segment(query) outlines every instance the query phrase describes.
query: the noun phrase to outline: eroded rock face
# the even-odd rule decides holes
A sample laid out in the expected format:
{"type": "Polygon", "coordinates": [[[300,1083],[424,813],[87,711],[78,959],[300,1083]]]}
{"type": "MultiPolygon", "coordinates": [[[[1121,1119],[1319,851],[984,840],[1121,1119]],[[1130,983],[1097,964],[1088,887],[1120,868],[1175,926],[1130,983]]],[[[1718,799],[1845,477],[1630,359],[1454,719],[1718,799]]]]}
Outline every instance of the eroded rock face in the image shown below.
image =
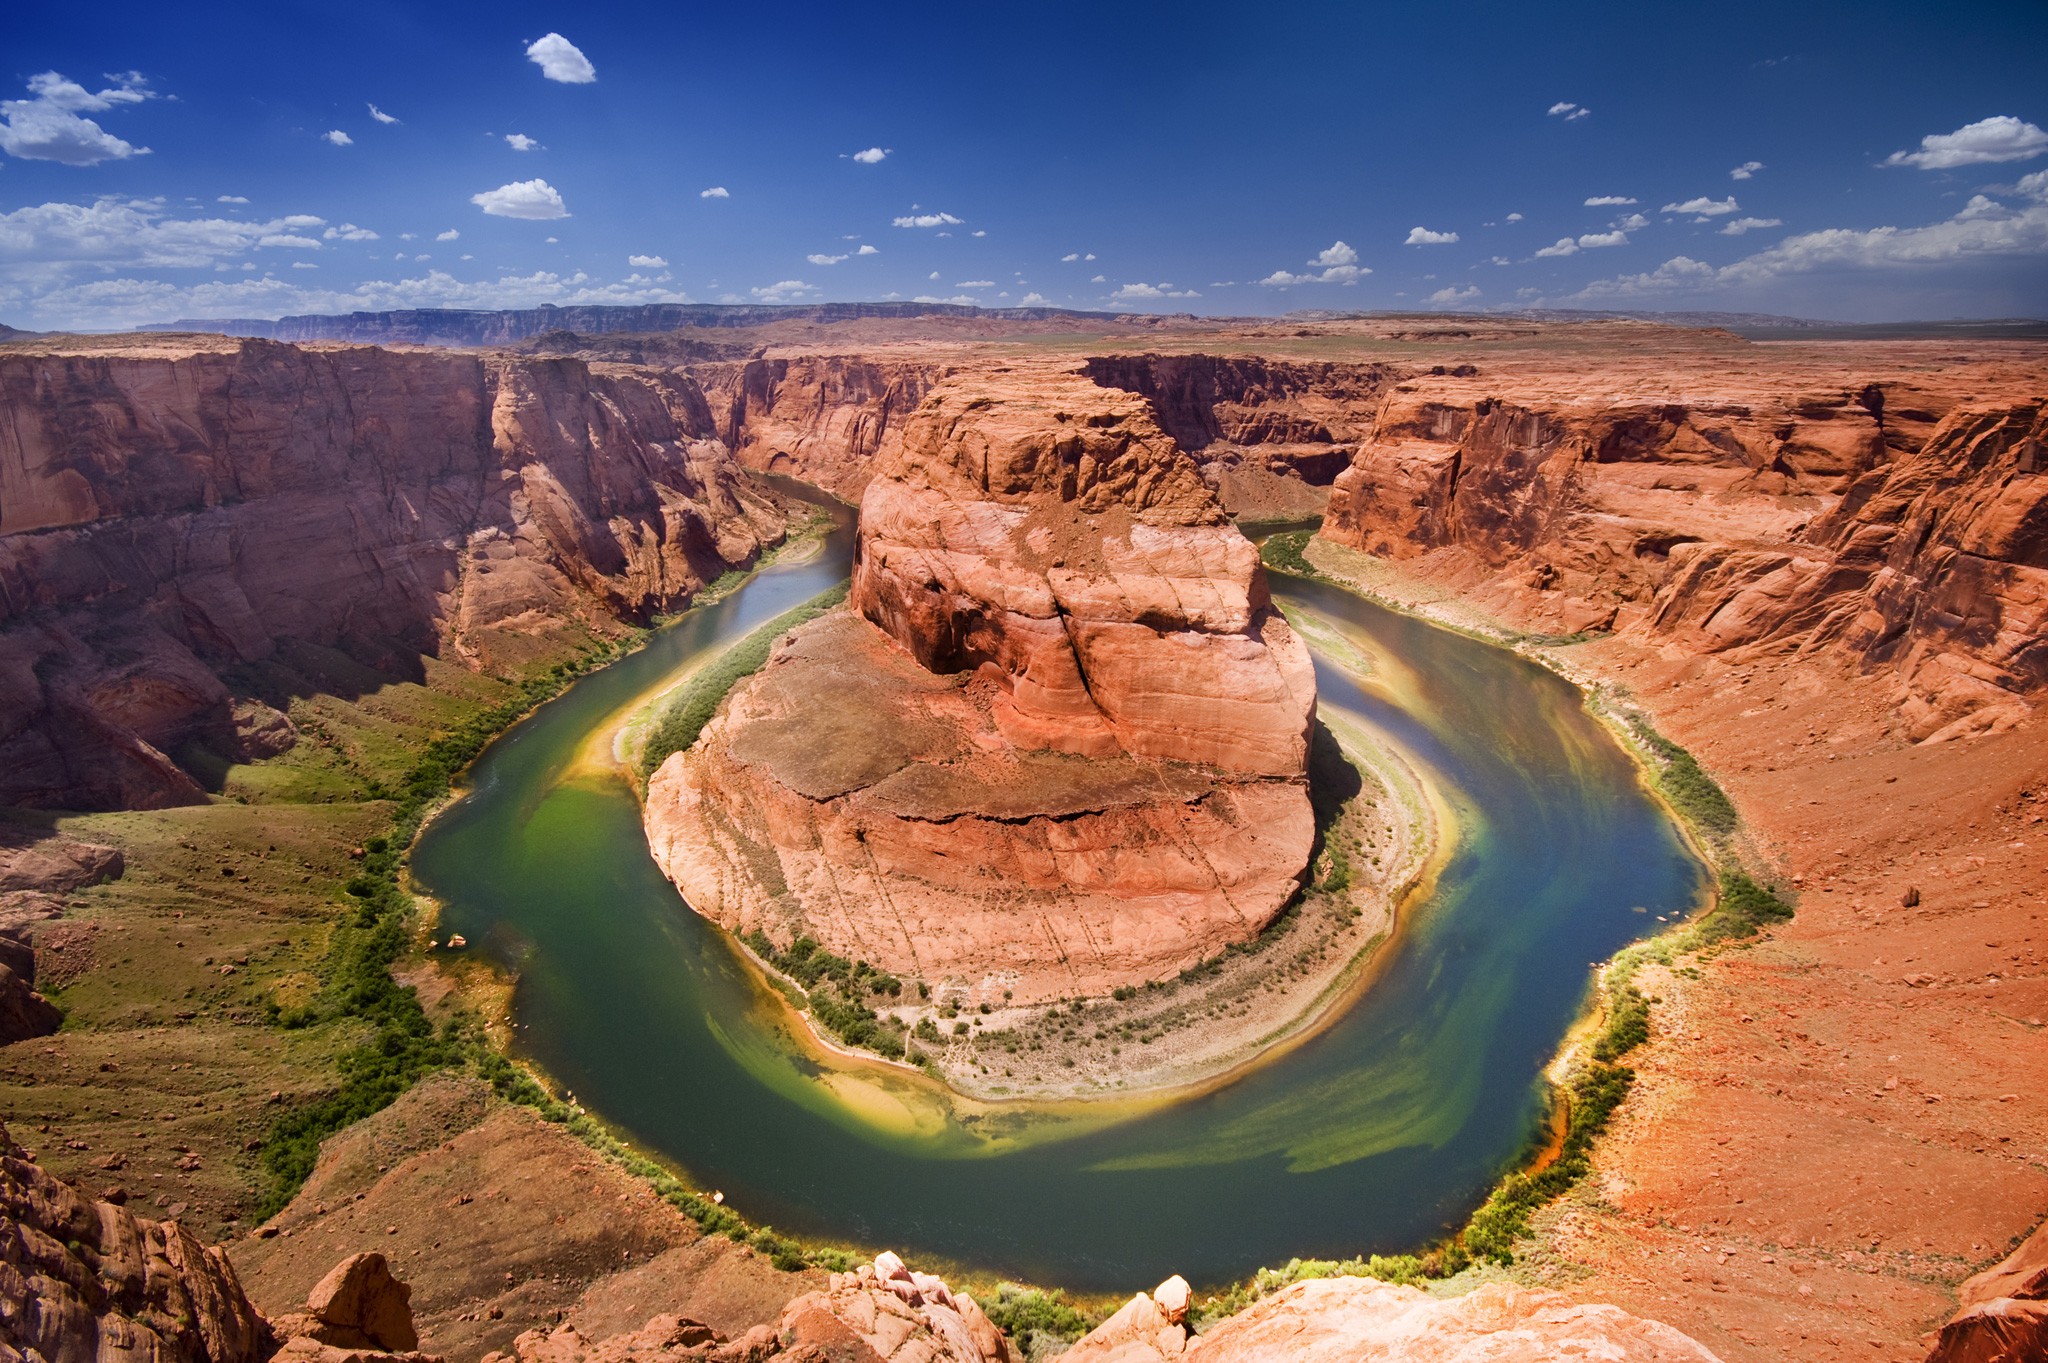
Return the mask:
{"type": "Polygon", "coordinates": [[[668,609],[781,532],[782,514],[751,487],[712,432],[700,392],[687,379],[572,360],[304,348],[265,342],[140,341],[12,350],[0,360],[0,799],[3,803],[71,808],[149,807],[201,798],[200,786],[168,755],[189,741],[238,759],[279,752],[296,738],[285,716],[235,691],[224,674],[304,665],[294,648],[329,647],[391,677],[412,676],[423,653],[483,666],[526,656],[535,635],[668,609]]]}
{"type": "Polygon", "coordinates": [[[1334,482],[1325,536],[1397,560],[1435,553],[1438,573],[1468,583],[1485,602],[1559,630],[1636,629],[1702,652],[1846,650],[1870,670],[1897,674],[1911,731],[1923,739],[2011,721],[2048,682],[2048,438],[2040,402],[1990,406],[1897,382],[1760,384],[1753,375],[1718,373],[1672,377],[1666,399],[1537,377],[1415,378],[1389,397],[1351,467],[1334,482]]]}
{"type": "Polygon", "coordinates": [[[1159,429],[1145,403],[1062,375],[979,376],[937,388],[908,425],[902,457],[880,472],[864,497],[852,604],[934,673],[960,673],[991,665],[1010,686],[997,722],[1018,745],[1099,756],[1115,752],[1213,765],[1234,773],[1295,778],[1303,772],[1314,691],[1307,651],[1271,608],[1256,550],[1228,521],[1190,459],[1159,429]]]}
{"type": "MultiPolygon", "coordinates": [[[[827,1290],[808,1292],[788,1302],[775,1326],[760,1326],[732,1339],[700,1322],[674,1315],[655,1316],[639,1330],[591,1342],[571,1326],[523,1332],[513,1347],[521,1363],[769,1363],[1012,1363],[1008,1343],[970,1296],[953,1294],[941,1278],[911,1271],[891,1252],[853,1272],[832,1274],[827,1290]]],[[[490,1354],[484,1363],[511,1363],[507,1355],[490,1354]]]]}
{"type": "Polygon", "coordinates": [[[1258,1363],[1278,1359],[1301,1363],[1448,1363],[1481,1358],[1490,1363],[1547,1363],[1559,1359],[1598,1359],[1613,1363],[1717,1363],[1716,1356],[1679,1331],[1607,1305],[1575,1303],[1561,1293],[1492,1283],[1461,1297],[1438,1300],[1417,1289],[1362,1278],[1337,1278],[1296,1283],[1192,1338],[1168,1317],[1153,1298],[1141,1295],[1063,1356],[1067,1363],[1153,1363],[1176,1358],[1198,1363],[1258,1363]]]}
{"type": "Polygon", "coordinates": [[[716,416],[718,434],[744,463],[756,469],[798,477],[850,501],[857,501],[877,466],[900,446],[902,424],[947,369],[946,365],[912,360],[872,360],[856,356],[827,355],[790,358],[760,358],[729,366],[700,366],[694,371],[716,416]]]}
{"type": "Polygon", "coordinates": [[[264,1363],[278,1347],[272,1331],[245,1296],[231,1264],[220,1248],[202,1246],[174,1222],[146,1221],[115,1205],[89,1201],[30,1162],[0,1127],[0,1357],[43,1359],[50,1363],[264,1363]]]}
{"type": "Polygon", "coordinates": [[[807,934],[833,951],[917,979],[1002,991],[1026,1004],[1169,975],[1259,931],[1294,894],[1314,835],[1303,775],[1314,685],[1306,649],[1269,605],[1254,548],[1225,521],[1198,473],[1137,400],[1059,373],[940,386],[908,425],[901,455],[883,467],[865,495],[851,612],[832,614],[788,637],[688,752],[671,758],[650,782],[646,819],[653,855],[696,910],[740,933],[761,929],[780,945],[807,934]]]}
{"type": "Polygon", "coordinates": [[[2048,1356],[2048,1225],[2036,1229],[2007,1259],[1964,1282],[1959,1293],[1959,1311],[1941,1330],[1926,1363],[2019,1363],[2048,1356]]]}

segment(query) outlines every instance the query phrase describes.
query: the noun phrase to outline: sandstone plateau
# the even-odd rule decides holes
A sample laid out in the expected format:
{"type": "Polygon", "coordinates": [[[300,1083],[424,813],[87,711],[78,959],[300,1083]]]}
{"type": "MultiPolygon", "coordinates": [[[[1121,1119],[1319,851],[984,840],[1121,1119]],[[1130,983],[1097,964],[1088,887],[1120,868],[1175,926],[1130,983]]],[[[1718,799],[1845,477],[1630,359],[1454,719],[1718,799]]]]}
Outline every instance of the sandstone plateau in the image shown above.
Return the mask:
{"type": "Polygon", "coordinates": [[[914,979],[1008,989],[1020,1003],[1090,993],[1171,974],[1261,930],[1294,894],[1314,836],[1304,777],[1314,683],[1306,650],[1270,605],[1254,547],[1230,525],[1195,467],[1137,400],[1058,372],[939,384],[906,424],[899,451],[877,467],[864,495],[851,609],[798,630],[732,698],[692,751],[671,757],[650,781],[646,817],[654,856],[696,910],[740,933],[761,929],[783,944],[799,935],[914,979]]]}

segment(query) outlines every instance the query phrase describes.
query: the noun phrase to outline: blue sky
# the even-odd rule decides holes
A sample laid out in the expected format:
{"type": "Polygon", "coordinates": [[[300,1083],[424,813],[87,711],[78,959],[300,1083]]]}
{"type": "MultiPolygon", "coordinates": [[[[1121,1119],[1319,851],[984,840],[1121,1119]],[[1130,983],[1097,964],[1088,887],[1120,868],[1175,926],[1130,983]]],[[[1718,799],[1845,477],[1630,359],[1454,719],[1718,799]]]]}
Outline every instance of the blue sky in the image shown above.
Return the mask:
{"type": "Polygon", "coordinates": [[[1303,309],[1566,307],[1753,310],[1852,320],[2048,314],[2048,4],[1072,5],[396,5],[10,5],[0,26],[0,318],[26,328],[116,328],[158,320],[414,306],[492,307],[581,302],[913,299],[1248,315],[1303,309]]]}

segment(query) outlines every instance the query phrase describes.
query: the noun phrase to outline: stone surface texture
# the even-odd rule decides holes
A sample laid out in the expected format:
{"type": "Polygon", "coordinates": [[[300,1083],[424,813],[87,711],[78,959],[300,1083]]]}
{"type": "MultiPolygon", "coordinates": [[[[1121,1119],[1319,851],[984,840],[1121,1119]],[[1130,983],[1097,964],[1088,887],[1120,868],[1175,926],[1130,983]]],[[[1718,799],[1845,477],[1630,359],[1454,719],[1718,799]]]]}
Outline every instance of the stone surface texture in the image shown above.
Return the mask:
{"type": "Polygon", "coordinates": [[[740,686],[691,752],[672,756],[649,783],[647,821],[653,855],[696,910],[741,933],[760,928],[780,945],[805,933],[832,950],[912,978],[1006,988],[1019,1003],[1109,990],[1174,973],[1262,929],[1293,895],[1314,835],[1303,775],[1315,687],[1306,649],[1270,606],[1255,549],[1227,521],[1190,459],[1159,429],[1141,400],[1050,369],[939,385],[906,425],[901,451],[880,465],[864,496],[851,610],[827,616],[782,641],[764,670],[740,686]]]}
{"type": "Polygon", "coordinates": [[[88,1199],[38,1168],[0,1127],[0,1361],[43,1360],[47,1363],[263,1363],[277,1347],[272,1330],[246,1298],[232,1265],[221,1248],[202,1246],[174,1222],[145,1220],[118,1206],[88,1199]]]}
{"type": "Polygon", "coordinates": [[[1561,1293],[1492,1282],[1458,1298],[1434,1298],[1421,1291],[1365,1278],[1340,1277],[1293,1284],[1192,1338],[1152,1298],[1141,1294],[1062,1357],[1068,1363],[1152,1363],[1183,1358],[1195,1363],[1261,1363],[1266,1359],[1297,1363],[1562,1363],[1565,1359],[1604,1363],[1716,1363],[1715,1355],[1676,1330],[1609,1306],[1576,1303],[1561,1293]]]}
{"type": "Polygon", "coordinates": [[[1323,535],[1390,559],[1436,558],[1423,571],[1460,582],[1479,602],[1566,634],[1612,629],[1731,659],[1830,648],[1893,680],[1918,738],[1944,738],[2012,723],[2048,681],[2048,424],[2040,392],[1984,400],[1953,378],[1844,364],[1830,371],[1775,373],[1705,365],[1655,375],[1626,365],[1586,377],[1547,370],[1411,378],[1387,397],[1349,469],[1335,479],[1323,535]]]}
{"type": "Polygon", "coordinates": [[[237,688],[248,670],[294,663],[294,647],[330,648],[393,678],[412,676],[423,653],[483,666],[519,660],[533,635],[566,627],[601,628],[669,608],[782,533],[783,513],[751,485],[719,442],[696,385],[671,375],[557,359],[289,346],[263,341],[172,338],[39,343],[0,356],[0,803],[65,808],[145,807],[199,800],[204,791],[170,754],[193,741],[231,758],[274,754],[294,741],[289,720],[237,688]]]}

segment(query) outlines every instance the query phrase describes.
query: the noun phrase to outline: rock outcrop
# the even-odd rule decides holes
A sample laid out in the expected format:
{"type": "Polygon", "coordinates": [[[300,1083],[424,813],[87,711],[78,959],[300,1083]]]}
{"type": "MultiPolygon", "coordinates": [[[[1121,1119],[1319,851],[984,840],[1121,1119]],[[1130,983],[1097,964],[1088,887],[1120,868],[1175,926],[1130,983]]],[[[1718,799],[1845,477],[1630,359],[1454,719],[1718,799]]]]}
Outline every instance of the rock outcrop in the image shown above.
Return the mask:
{"type": "Polygon", "coordinates": [[[1900,680],[1906,719],[1920,739],[2008,722],[2048,677],[2048,437],[2041,402],[1988,405],[1947,389],[1804,374],[1793,387],[1717,371],[1666,378],[1663,395],[1644,394],[1642,378],[1562,385],[1555,376],[1416,377],[1390,395],[1350,468],[1336,478],[1323,535],[1375,554],[1406,560],[1429,554],[1427,570],[1468,588],[1486,604],[1560,633],[1631,628],[1697,652],[1839,650],[1900,680]]]}
{"type": "Polygon", "coordinates": [[[1142,402],[1063,373],[1043,372],[941,383],[907,425],[902,447],[867,487],[850,612],[830,615],[784,639],[762,672],[740,686],[691,751],[671,757],[649,783],[647,821],[653,855],[696,910],[741,933],[759,929],[781,945],[800,935],[903,976],[1042,1001],[1170,975],[1260,931],[1294,894],[1314,836],[1303,774],[1315,683],[1305,648],[1270,606],[1254,548],[1226,520],[1192,462],[1159,429],[1142,402]]]}
{"type": "Polygon", "coordinates": [[[1419,1290],[1361,1278],[1334,1278],[1296,1283],[1192,1338],[1153,1297],[1141,1294],[1062,1357],[1065,1363],[1158,1363],[1179,1358],[1195,1363],[1258,1363],[1285,1358],[1290,1363],[1450,1363],[1483,1359],[1490,1363],[1548,1363],[1560,1359],[1598,1359],[1613,1363],[1716,1363],[1716,1356],[1677,1330],[1607,1305],[1577,1304],[1561,1293],[1492,1283],[1456,1298],[1434,1298],[1419,1290]]]}
{"type": "Polygon", "coordinates": [[[2048,1224],[2038,1228],[2004,1261],[1966,1281],[1960,1288],[1958,1313],[1941,1330],[1926,1363],[2022,1363],[2048,1357],[2048,1224]]]}
{"type": "Polygon", "coordinates": [[[264,1363],[278,1347],[272,1330],[246,1298],[231,1263],[220,1248],[202,1246],[176,1223],[143,1220],[118,1205],[90,1201],[38,1168],[0,1127],[0,1359],[74,1363],[264,1363]]]}
{"type": "Polygon", "coordinates": [[[0,668],[0,802],[70,808],[146,807],[200,799],[200,785],[171,755],[190,743],[234,759],[277,753],[295,740],[289,719],[246,688],[264,676],[278,701],[310,684],[305,648],[334,649],[388,677],[411,677],[424,653],[491,667],[533,654],[534,636],[667,610],[780,534],[784,519],[715,440],[700,391],[685,378],[567,360],[304,348],[258,341],[86,341],[10,348],[0,362],[0,668]]]}
{"type": "MultiPolygon", "coordinates": [[[[969,1295],[952,1293],[941,1278],[909,1270],[895,1254],[886,1252],[854,1272],[833,1274],[826,1290],[807,1293],[789,1302],[776,1325],[758,1327],[732,1339],[702,1323],[672,1314],[653,1317],[641,1330],[591,1342],[571,1326],[524,1332],[513,1345],[519,1363],[856,1363],[1012,1363],[1007,1341],[969,1295]]],[[[487,1355],[483,1363],[513,1363],[502,1353],[487,1355]]]]}

